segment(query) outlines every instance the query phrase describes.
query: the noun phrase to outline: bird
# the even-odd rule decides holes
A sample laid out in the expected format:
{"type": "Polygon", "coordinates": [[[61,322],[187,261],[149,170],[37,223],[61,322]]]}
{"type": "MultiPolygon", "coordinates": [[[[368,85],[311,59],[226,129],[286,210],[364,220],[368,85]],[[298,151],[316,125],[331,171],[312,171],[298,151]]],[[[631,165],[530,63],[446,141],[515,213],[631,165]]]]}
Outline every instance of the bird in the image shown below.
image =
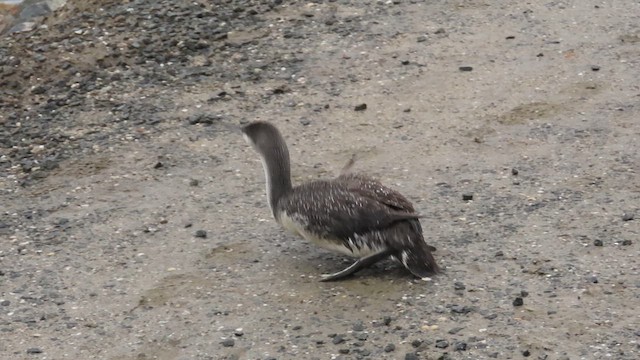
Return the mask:
{"type": "Polygon", "coordinates": [[[324,249],[343,254],[357,259],[353,264],[338,272],[321,275],[321,281],[332,281],[345,278],[384,259],[391,258],[399,262],[415,276],[424,279],[441,271],[432,254],[436,249],[425,241],[420,220],[423,216],[416,212],[411,202],[400,193],[365,175],[353,172],[352,168],[355,158],[350,159],[337,177],[325,180],[315,180],[292,186],[290,156],[284,137],[274,125],[265,121],[255,121],[241,127],[243,138],[259,155],[265,173],[267,201],[275,221],[286,230],[324,249]]]}

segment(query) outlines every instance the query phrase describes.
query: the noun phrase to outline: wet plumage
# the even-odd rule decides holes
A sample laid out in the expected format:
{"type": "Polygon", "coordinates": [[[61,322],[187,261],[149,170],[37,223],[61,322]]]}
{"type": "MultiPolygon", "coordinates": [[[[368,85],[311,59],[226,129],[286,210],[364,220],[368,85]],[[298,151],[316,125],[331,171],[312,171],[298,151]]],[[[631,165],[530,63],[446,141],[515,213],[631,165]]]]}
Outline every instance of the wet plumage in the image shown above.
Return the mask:
{"type": "MultiPolygon", "coordinates": [[[[436,250],[425,242],[418,216],[410,202],[401,194],[368,177],[345,171],[335,179],[308,182],[295,187],[291,186],[289,155],[283,138],[274,126],[265,122],[255,122],[242,128],[245,138],[260,154],[265,171],[269,204],[277,222],[291,232],[299,235],[323,248],[359,258],[354,264],[341,272],[327,276],[324,280],[335,280],[351,274],[384,258],[391,257],[399,261],[416,276],[422,278],[439,271],[431,251],[436,250]]],[[[352,166],[352,161],[345,167],[346,171],[352,166]]]]}

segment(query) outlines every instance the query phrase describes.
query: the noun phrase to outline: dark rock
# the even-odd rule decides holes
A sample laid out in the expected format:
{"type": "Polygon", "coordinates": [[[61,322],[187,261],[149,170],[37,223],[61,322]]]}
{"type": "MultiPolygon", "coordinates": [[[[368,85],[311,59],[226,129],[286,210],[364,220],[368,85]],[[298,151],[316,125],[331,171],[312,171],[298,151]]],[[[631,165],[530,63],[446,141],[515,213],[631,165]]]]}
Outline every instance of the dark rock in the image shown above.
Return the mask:
{"type": "Polygon", "coordinates": [[[40,348],[34,347],[32,348],[28,348],[26,352],[29,354],[39,354],[43,352],[40,348]]]}
{"type": "Polygon", "coordinates": [[[353,336],[357,339],[361,341],[366,341],[368,338],[368,334],[366,333],[357,333],[353,336]]]}
{"type": "Polygon", "coordinates": [[[596,65],[592,65],[591,68],[591,70],[595,72],[600,70],[600,66],[596,65]]]}
{"type": "Polygon", "coordinates": [[[464,290],[466,288],[464,284],[461,282],[455,282],[454,285],[454,290],[464,290]]]}
{"type": "Polygon", "coordinates": [[[195,179],[191,179],[189,183],[190,186],[194,186],[194,187],[199,185],[199,180],[195,179]]]}
{"type": "Polygon", "coordinates": [[[632,245],[632,240],[626,239],[627,240],[624,240],[620,243],[624,246],[627,246],[632,245]]]}
{"type": "Polygon", "coordinates": [[[515,36],[511,35],[510,36],[506,36],[505,39],[510,40],[515,39],[515,36]]]}
{"type": "Polygon", "coordinates": [[[473,200],[473,194],[463,194],[462,196],[462,200],[465,201],[469,201],[473,200]]]}
{"type": "Polygon", "coordinates": [[[519,174],[519,170],[515,168],[512,168],[511,171],[512,175],[517,176],[519,174]]]}
{"type": "Polygon", "coordinates": [[[597,276],[593,275],[587,277],[587,280],[592,283],[598,283],[598,279],[597,276]]]}
{"type": "Polygon", "coordinates": [[[206,238],[207,236],[207,232],[204,230],[197,230],[194,234],[195,237],[200,238],[206,238]]]}
{"type": "Polygon", "coordinates": [[[450,334],[455,334],[464,329],[463,327],[456,327],[451,329],[447,332],[450,334]]]}
{"type": "Polygon", "coordinates": [[[384,352],[388,352],[386,353],[393,352],[395,349],[395,345],[391,343],[387,344],[384,348],[384,352]]]}
{"type": "Polygon", "coordinates": [[[624,213],[622,217],[622,221],[630,221],[634,219],[634,214],[632,213],[624,213]]]}
{"type": "Polygon", "coordinates": [[[343,343],[345,340],[344,336],[338,334],[333,337],[332,342],[335,346],[336,345],[343,343]]]}
{"type": "Polygon", "coordinates": [[[467,344],[464,342],[456,342],[454,345],[454,349],[457,351],[463,351],[467,350],[467,344]]]}
{"type": "Polygon", "coordinates": [[[361,103],[363,104],[356,105],[354,109],[356,111],[363,111],[367,109],[367,104],[365,103],[361,103]]]}
{"type": "Polygon", "coordinates": [[[404,65],[409,65],[410,63],[410,61],[408,60],[405,60],[401,61],[401,64],[404,65]]]}
{"type": "Polygon", "coordinates": [[[435,344],[435,347],[445,349],[443,348],[447,348],[449,345],[448,341],[444,340],[437,340],[435,344]]]}
{"type": "Polygon", "coordinates": [[[528,350],[524,350],[522,353],[523,356],[525,357],[529,357],[530,355],[530,351],[528,350]]]}
{"type": "Polygon", "coordinates": [[[164,166],[162,162],[157,162],[153,167],[155,168],[153,169],[158,169],[163,167],[164,166]]]}
{"type": "Polygon", "coordinates": [[[411,344],[414,348],[416,348],[420,347],[423,343],[423,341],[418,339],[416,339],[412,341],[411,344]]]}
{"type": "Polygon", "coordinates": [[[599,239],[595,239],[597,240],[594,240],[593,245],[594,243],[594,246],[602,247],[603,245],[603,241],[599,239]]]}
{"type": "Polygon", "coordinates": [[[302,326],[300,325],[296,325],[292,327],[292,330],[297,331],[297,330],[301,330],[302,328],[302,326]]]}
{"type": "Polygon", "coordinates": [[[352,329],[355,331],[363,331],[364,329],[364,325],[362,321],[358,321],[353,324],[352,329]]]}
{"type": "Polygon", "coordinates": [[[521,290],[521,295],[523,298],[528,296],[529,295],[528,291],[525,290],[521,290]]]}
{"type": "Polygon", "coordinates": [[[384,325],[389,326],[392,320],[393,319],[389,316],[385,316],[384,315],[383,320],[384,325]]]}
{"type": "Polygon", "coordinates": [[[452,305],[454,306],[451,306],[451,312],[453,313],[462,314],[466,314],[472,311],[472,308],[467,306],[456,305],[452,305]]]}
{"type": "Polygon", "coordinates": [[[301,125],[306,126],[312,123],[311,122],[309,119],[305,118],[301,118],[300,121],[301,125]]]}
{"type": "Polygon", "coordinates": [[[348,348],[341,348],[343,349],[339,349],[338,352],[341,354],[348,354],[350,353],[350,349],[348,348]]]}
{"type": "Polygon", "coordinates": [[[419,360],[419,358],[417,354],[415,353],[407,353],[406,352],[404,360],[419,360]]]}
{"type": "Polygon", "coordinates": [[[0,305],[3,306],[9,306],[11,302],[8,300],[4,300],[0,302],[0,305]]]}
{"type": "Polygon", "coordinates": [[[469,72],[473,70],[473,67],[469,66],[460,66],[459,69],[460,71],[465,72],[469,72]]]}
{"type": "Polygon", "coordinates": [[[222,346],[227,347],[233,347],[235,344],[235,340],[233,339],[226,339],[221,342],[222,346]]]}
{"type": "Polygon", "coordinates": [[[521,297],[516,297],[513,301],[513,306],[517,306],[515,307],[522,306],[524,303],[523,298],[521,297]]]}
{"type": "Polygon", "coordinates": [[[417,37],[416,40],[418,43],[427,41],[427,36],[423,35],[421,35],[417,37]]]}

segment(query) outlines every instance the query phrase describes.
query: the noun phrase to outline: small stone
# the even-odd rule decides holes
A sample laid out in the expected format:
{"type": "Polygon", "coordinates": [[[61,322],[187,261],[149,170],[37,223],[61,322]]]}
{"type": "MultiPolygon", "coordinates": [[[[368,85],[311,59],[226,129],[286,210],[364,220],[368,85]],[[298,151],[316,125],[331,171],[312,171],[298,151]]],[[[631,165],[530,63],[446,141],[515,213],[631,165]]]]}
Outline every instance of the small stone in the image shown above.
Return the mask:
{"type": "Polygon", "coordinates": [[[464,284],[461,282],[455,282],[454,285],[454,290],[464,290],[466,288],[464,284]]]}
{"type": "Polygon", "coordinates": [[[592,65],[591,68],[592,71],[596,72],[600,70],[600,66],[596,65],[592,65]]]}
{"type": "Polygon", "coordinates": [[[525,290],[521,290],[521,295],[523,298],[528,296],[530,294],[525,290]]]}
{"type": "Polygon", "coordinates": [[[623,240],[621,244],[624,246],[627,246],[632,245],[632,240],[626,239],[628,240],[623,240]]]}
{"type": "Polygon", "coordinates": [[[523,356],[525,357],[529,357],[530,355],[530,351],[528,350],[524,350],[522,353],[523,356]]]}
{"type": "Polygon", "coordinates": [[[453,335],[454,334],[455,334],[464,329],[463,327],[455,327],[457,328],[453,328],[448,331],[448,333],[453,335]]]}
{"type": "Polygon", "coordinates": [[[30,348],[25,351],[29,354],[39,354],[43,352],[40,348],[32,347],[34,348],[30,348]]]}
{"type": "Polygon", "coordinates": [[[301,118],[300,121],[301,125],[306,126],[310,125],[311,121],[309,119],[305,118],[301,118]]]}
{"type": "Polygon", "coordinates": [[[498,352],[491,352],[493,353],[489,353],[488,356],[491,358],[497,358],[499,354],[498,352]]]}
{"type": "Polygon", "coordinates": [[[391,343],[387,344],[384,348],[384,352],[388,352],[386,353],[393,352],[395,349],[395,345],[391,343]]]}
{"type": "Polygon", "coordinates": [[[351,349],[345,348],[341,349],[339,349],[338,352],[342,354],[349,354],[350,350],[351,349]]]}
{"type": "Polygon", "coordinates": [[[592,275],[588,277],[587,280],[592,283],[598,283],[598,278],[596,277],[598,276],[592,275]]]}
{"type": "Polygon", "coordinates": [[[517,306],[515,307],[522,306],[524,303],[523,298],[521,297],[516,297],[513,301],[513,306],[517,306]]]}
{"type": "Polygon", "coordinates": [[[504,256],[504,252],[502,251],[498,251],[493,255],[496,257],[502,257],[504,256]]]}
{"type": "Polygon", "coordinates": [[[195,237],[200,238],[206,238],[207,236],[207,232],[204,230],[197,230],[194,234],[195,237]]]}
{"type": "Polygon", "coordinates": [[[449,345],[448,341],[444,340],[437,340],[435,346],[442,349],[447,348],[449,345]]]}
{"type": "Polygon", "coordinates": [[[302,328],[302,326],[300,325],[296,325],[292,327],[292,330],[296,330],[295,331],[303,329],[302,328]]]}
{"type": "Polygon", "coordinates": [[[190,186],[194,186],[194,187],[199,185],[199,180],[195,179],[191,179],[189,183],[190,186]]]}
{"type": "Polygon", "coordinates": [[[622,221],[630,221],[634,219],[634,214],[632,213],[624,213],[622,217],[622,221]]]}
{"type": "Polygon", "coordinates": [[[423,342],[422,340],[416,339],[411,342],[412,347],[417,348],[421,346],[423,342]]]}
{"type": "Polygon", "coordinates": [[[473,200],[473,195],[471,194],[463,194],[462,196],[462,200],[465,201],[469,201],[473,200]]]}
{"type": "Polygon", "coordinates": [[[240,337],[244,335],[244,333],[242,328],[238,328],[234,330],[234,335],[240,337]]]}
{"type": "Polygon", "coordinates": [[[467,350],[467,344],[464,342],[456,342],[454,346],[454,349],[457,351],[463,351],[467,350]]]}
{"type": "Polygon", "coordinates": [[[597,240],[594,240],[593,244],[595,245],[593,246],[602,247],[603,245],[603,241],[598,239],[596,239],[597,240]]]}
{"type": "Polygon", "coordinates": [[[163,163],[161,162],[157,162],[153,167],[155,168],[153,169],[158,169],[163,167],[163,163]]]}
{"type": "Polygon", "coordinates": [[[384,315],[383,320],[384,325],[389,326],[392,320],[393,319],[389,316],[385,316],[384,315]]]}
{"type": "Polygon", "coordinates": [[[345,340],[343,335],[335,335],[337,336],[333,337],[332,342],[335,346],[336,345],[343,343],[345,340]]]}
{"type": "Polygon", "coordinates": [[[423,35],[421,35],[417,37],[416,40],[419,43],[427,41],[427,36],[423,35]]]}
{"type": "Polygon", "coordinates": [[[0,303],[1,306],[8,306],[10,305],[10,301],[8,300],[2,300],[0,303]]]}
{"type": "Polygon", "coordinates": [[[419,360],[419,358],[417,354],[415,353],[406,353],[405,356],[405,360],[419,360]]]}
{"type": "Polygon", "coordinates": [[[451,312],[454,313],[461,314],[465,314],[471,312],[472,310],[470,307],[466,306],[457,305],[453,305],[452,307],[451,305],[451,312]]]}
{"type": "Polygon", "coordinates": [[[404,65],[409,65],[410,63],[410,61],[408,60],[405,60],[401,61],[401,64],[404,65]]]}
{"type": "Polygon", "coordinates": [[[519,170],[515,168],[512,168],[511,171],[512,175],[517,176],[519,174],[519,170]]]}
{"type": "Polygon", "coordinates": [[[460,71],[465,72],[469,72],[473,70],[473,67],[469,66],[460,66],[459,69],[460,71]]]}
{"type": "Polygon", "coordinates": [[[368,338],[368,334],[366,333],[356,333],[354,337],[358,340],[362,341],[366,341],[368,338]]]}
{"type": "Polygon", "coordinates": [[[539,53],[535,56],[539,57],[543,57],[545,55],[543,53],[539,53]]]}
{"type": "Polygon", "coordinates": [[[353,324],[352,329],[355,331],[363,331],[364,329],[364,325],[362,321],[357,321],[357,322],[353,324]]]}
{"type": "Polygon", "coordinates": [[[356,111],[363,111],[367,109],[367,104],[365,103],[361,103],[363,104],[356,105],[354,109],[356,111]]]}
{"type": "Polygon", "coordinates": [[[436,34],[444,34],[446,32],[444,28],[439,28],[433,33],[436,34]]]}
{"type": "Polygon", "coordinates": [[[233,339],[226,339],[221,342],[221,344],[225,347],[233,347],[235,344],[235,340],[233,339]]]}
{"type": "Polygon", "coordinates": [[[515,36],[511,35],[510,36],[506,36],[505,39],[510,40],[515,39],[515,36]]]}

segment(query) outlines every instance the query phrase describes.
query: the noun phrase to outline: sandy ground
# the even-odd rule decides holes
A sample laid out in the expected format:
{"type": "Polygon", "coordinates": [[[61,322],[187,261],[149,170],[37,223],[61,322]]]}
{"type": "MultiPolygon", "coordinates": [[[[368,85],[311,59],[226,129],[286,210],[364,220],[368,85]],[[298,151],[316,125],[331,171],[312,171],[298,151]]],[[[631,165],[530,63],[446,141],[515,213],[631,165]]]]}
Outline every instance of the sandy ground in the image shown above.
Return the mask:
{"type": "Polygon", "coordinates": [[[640,357],[640,85],[640,4],[636,1],[561,1],[530,3],[503,1],[233,1],[223,4],[140,1],[72,1],[47,22],[49,30],[13,37],[0,48],[2,68],[0,235],[0,357],[4,359],[541,359],[636,359],[640,357]],[[351,260],[325,252],[283,232],[271,218],[265,197],[263,173],[256,155],[241,139],[239,125],[256,119],[273,121],[289,141],[295,182],[334,176],[353,153],[361,157],[355,167],[409,196],[424,217],[425,238],[437,247],[436,258],[445,271],[428,282],[417,280],[392,262],[384,262],[340,282],[320,283],[320,274],[344,268],[351,260]],[[149,15],[168,10],[180,13],[169,29],[148,25],[149,15]]]}

